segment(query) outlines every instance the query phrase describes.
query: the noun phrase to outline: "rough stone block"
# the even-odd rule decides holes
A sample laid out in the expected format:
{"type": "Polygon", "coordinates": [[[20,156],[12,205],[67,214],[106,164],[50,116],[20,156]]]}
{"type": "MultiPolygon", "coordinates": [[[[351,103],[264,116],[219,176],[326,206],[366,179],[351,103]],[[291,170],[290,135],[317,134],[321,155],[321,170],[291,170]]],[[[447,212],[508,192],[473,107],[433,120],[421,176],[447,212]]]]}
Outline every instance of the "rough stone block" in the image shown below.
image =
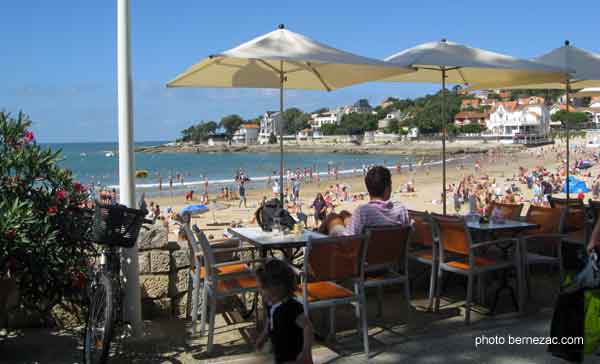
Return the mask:
{"type": "Polygon", "coordinates": [[[171,273],[169,292],[169,297],[174,297],[180,295],[180,294],[188,291],[189,283],[189,269],[182,269],[175,272],[171,273]]]}
{"type": "Polygon", "coordinates": [[[150,251],[150,264],[152,273],[164,273],[170,271],[170,253],[167,251],[155,250],[150,251]]]}
{"type": "Polygon", "coordinates": [[[167,249],[169,245],[168,238],[168,233],[166,229],[162,226],[158,225],[151,225],[148,230],[143,228],[140,231],[138,238],[138,248],[142,251],[152,249],[167,249]]]}
{"type": "Polygon", "coordinates": [[[176,269],[182,268],[186,268],[190,266],[190,259],[189,252],[187,249],[172,251],[171,256],[173,260],[172,263],[172,267],[176,269]]]}
{"type": "Polygon", "coordinates": [[[148,252],[143,252],[139,254],[139,272],[142,274],[150,273],[151,272],[150,259],[150,253],[148,252]]]}
{"type": "Polygon", "coordinates": [[[169,275],[149,275],[145,276],[140,276],[140,284],[143,298],[162,298],[167,296],[169,287],[169,275]]]}

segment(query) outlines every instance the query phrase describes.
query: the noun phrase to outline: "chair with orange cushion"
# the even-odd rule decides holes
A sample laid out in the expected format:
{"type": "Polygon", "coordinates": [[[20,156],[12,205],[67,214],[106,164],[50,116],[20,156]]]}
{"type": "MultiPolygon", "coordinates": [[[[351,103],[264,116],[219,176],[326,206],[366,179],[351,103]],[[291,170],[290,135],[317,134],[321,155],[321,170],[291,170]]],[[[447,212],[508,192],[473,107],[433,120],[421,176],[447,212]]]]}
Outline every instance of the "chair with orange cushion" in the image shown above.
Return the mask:
{"type": "Polygon", "coordinates": [[[365,280],[364,284],[365,288],[377,288],[378,292],[377,300],[378,302],[378,316],[382,316],[383,287],[390,285],[403,284],[407,311],[410,315],[411,302],[410,301],[410,286],[408,276],[408,241],[412,230],[410,225],[395,225],[393,226],[382,226],[366,227],[365,229],[369,234],[369,238],[366,259],[365,276],[365,280]]]}
{"type": "Polygon", "coordinates": [[[200,295],[202,293],[201,308],[201,317],[200,334],[204,335],[207,317],[209,323],[207,345],[207,353],[212,351],[217,301],[223,298],[257,292],[257,285],[255,275],[250,265],[261,261],[257,259],[239,260],[217,263],[216,254],[223,254],[236,253],[254,249],[239,246],[235,247],[219,248],[210,244],[204,233],[194,225],[191,229],[188,223],[181,226],[185,235],[191,255],[190,259],[193,263],[190,270],[193,284],[192,295],[192,322],[193,332],[196,332],[196,325],[200,295]],[[210,310],[207,316],[208,306],[210,310]]]}
{"type": "Polygon", "coordinates": [[[522,279],[519,241],[515,239],[504,239],[474,243],[472,241],[471,236],[463,217],[432,214],[433,225],[440,242],[439,254],[438,283],[436,290],[436,298],[435,309],[439,310],[440,298],[440,289],[444,271],[467,276],[467,291],[465,309],[465,323],[470,324],[470,315],[473,292],[473,282],[475,278],[481,279],[482,275],[490,272],[514,268],[517,272],[517,292],[519,292],[519,310],[523,308],[521,291],[522,279]],[[481,248],[492,246],[501,243],[515,245],[513,256],[506,260],[484,256],[477,254],[481,248]]]}
{"type": "Polygon", "coordinates": [[[525,218],[527,222],[538,225],[538,229],[525,231],[521,241],[524,272],[524,276],[526,283],[528,295],[530,291],[530,266],[543,264],[555,266],[559,266],[560,282],[562,282],[563,271],[562,262],[562,250],[561,246],[564,235],[560,234],[560,224],[563,217],[564,209],[544,207],[531,205],[525,218]]]}
{"type": "Polygon", "coordinates": [[[435,289],[437,282],[438,258],[438,244],[434,235],[431,217],[428,212],[422,212],[409,210],[409,215],[412,225],[412,230],[409,241],[409,250],[408,255],[409,259],[428,265],[430,268],[430,278],[428,310],[433,309],[433,302],[435,294],[435,289]]]}
{"type": "Polygon", "coordinates": [[[359,333],[362,329],[364,349],[367,359],[369,355],[368,330],[366,312],[366,304],[364,290],[364,275],[365,259],[368,241],[368,232],[366,236],[358,235],[354,236],[318,239],[309,239],[305,249],[304,264],[300,276],[301,280],[299,298],[303,305],[305,312],[317,308],[330,308],[330,335],[335,334],[335,306],[345,304],[355,305],[357,314],[359,333]],[[354,284],[354,290],[348,289],[341,285],[342,282],[350,282],[354,284]]]}

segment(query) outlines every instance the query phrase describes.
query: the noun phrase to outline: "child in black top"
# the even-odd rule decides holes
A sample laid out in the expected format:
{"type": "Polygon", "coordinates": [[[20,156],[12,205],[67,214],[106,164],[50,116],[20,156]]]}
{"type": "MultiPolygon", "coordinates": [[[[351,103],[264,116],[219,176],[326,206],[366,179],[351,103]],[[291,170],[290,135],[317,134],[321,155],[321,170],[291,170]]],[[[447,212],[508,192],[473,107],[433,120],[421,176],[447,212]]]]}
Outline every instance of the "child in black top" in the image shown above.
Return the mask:
{"type": "Polygon", "coordinates": [[[256,346],[259,351],[268,338],[271,341],[276,364],[285,363],[312,364],[312,354],[311,349],[313,336],[311,323],[303,310],[303,306],[293,297],[296,285],[296,277],[291,268],[283,261],[276,259],[271,259],[256,270],[258,285],[268,310],[268,318],[266,322],[265,329],[257,339],[256,346]]]}

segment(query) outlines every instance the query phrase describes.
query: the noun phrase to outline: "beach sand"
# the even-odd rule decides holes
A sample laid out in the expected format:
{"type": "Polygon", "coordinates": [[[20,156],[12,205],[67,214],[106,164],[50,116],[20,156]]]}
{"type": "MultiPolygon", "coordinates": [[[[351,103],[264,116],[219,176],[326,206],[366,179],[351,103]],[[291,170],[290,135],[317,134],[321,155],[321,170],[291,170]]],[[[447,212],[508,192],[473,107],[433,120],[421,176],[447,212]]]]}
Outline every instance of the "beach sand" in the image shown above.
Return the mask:
{"type": "MultiPolygon", "coordinates": [[[[447,163],[447,184],[458,183],[462,177],[471,174],[482,176],[487,175],[502,186],[511,185],[505,180],[517,174],[519,165],[529,169],[540,165],[554,171],[558,165],[556,153],[550,152],[552,145],[546,146],[508,152],[498,149],[493,156],[477,154],[467,155],[462,159],[447,163]],[[481,160],[481,172],[475,174],[474,165],[476,160],[481,160]],[[464,169],[459,168],[462,163],[464,169]]],[[[406,184],[410,179],[417,191],[413,193],[393,193],[392,200],[399,201],[410,209],[441,213],[442,165],[433,165],[429,167],[415,166],[413,172],[409,172],[407,168],[403,168],[400,174],[392,169],[393,191],[406,184]]],[[[255,211],[264,195],[269,199],[273,197],[271,189],[259,189],[247,190],[247,208],[238,208],[239,201],[220,201],[230,207],[214,213],[214,217],[220,225],[213,225],[213,216],[211,212],[193,218],[193,222],[215,239],[221,238],[226,228],[233,222],[240,223],[246,226],[252,226],[251,222],[255,211]]],[[[351,186],[351,193],[366,192],[362,171],[359,176],[340,176],[339,180],[322,181],[319,185],[315,183],[302,183],[300,195],[305,214],[312,215],[312,209],[308,209],[317,193],[326,191],[332,184],[343,183],[351,186]]],[[[159,197],[147,199],[160,205],[162,210],[167,206],[179,211],[188,204],[200,203],[198,201],[186,202],[184,193],[170,197],[159,197]]],[[[368,196],[362,201],[344,202],[337,206],[335,211],[347,210],[351,212],[359,205],[368,202],[368,196]]],[[[451,194],[448,194],[447,213],[451,214],[455,213],[451,194]]],[[[520,185],[526,199],[531,199],[531,191],[527,190],[526,186],[520,185]]],[[[564,151],[564,146],[558,142],[553,147],[564,151]]],[[[252,169],[248,165],[245,169],[252,175],[252,169]]],[[[212,193],[209,199],[213,200],[216,196],[212,193]]],[[[463,213],[468,207],[463,206],[463,213]]],[[[309,219],[310,226],[313,220],[309,219]]]]}

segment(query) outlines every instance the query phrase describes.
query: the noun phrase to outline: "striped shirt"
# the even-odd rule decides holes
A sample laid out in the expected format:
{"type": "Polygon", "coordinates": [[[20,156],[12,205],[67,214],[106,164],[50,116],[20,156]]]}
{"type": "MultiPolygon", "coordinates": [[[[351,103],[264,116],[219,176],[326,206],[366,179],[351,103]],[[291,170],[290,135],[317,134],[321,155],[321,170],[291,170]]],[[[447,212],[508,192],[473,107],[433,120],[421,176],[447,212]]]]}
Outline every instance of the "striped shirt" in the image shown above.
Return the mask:
{"type": "Polygon", "coordinates": [[[360,206],[356,208],[352,216],[351,222],[346,231],[346,235],[353,235],[362,234],[365,227],[368,226],[378,226],[401,225],[409,224],[410,222],[407,209],[401,203],[388,201],[373,200],[368,203],[360,206]]]}

